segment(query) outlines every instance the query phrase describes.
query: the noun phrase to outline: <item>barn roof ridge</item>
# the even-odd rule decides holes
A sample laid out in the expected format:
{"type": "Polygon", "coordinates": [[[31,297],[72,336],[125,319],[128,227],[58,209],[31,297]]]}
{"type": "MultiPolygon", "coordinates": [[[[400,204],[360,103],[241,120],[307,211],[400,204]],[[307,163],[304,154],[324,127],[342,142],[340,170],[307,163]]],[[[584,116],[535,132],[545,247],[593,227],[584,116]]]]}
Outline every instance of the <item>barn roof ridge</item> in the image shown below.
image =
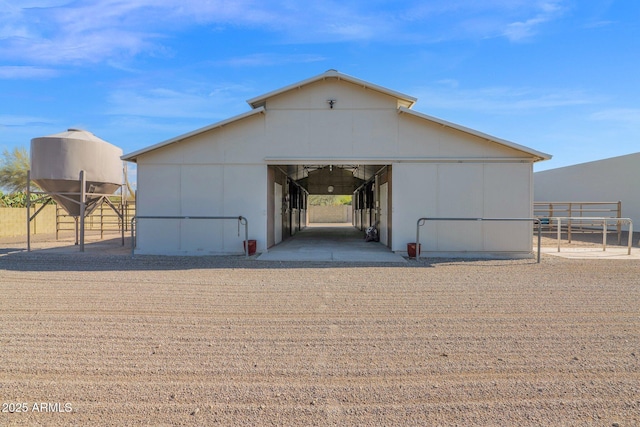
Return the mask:
{"type": "Polygon", "coordinates": [[[303,80],[266,93],[247,100],[247,102],[252,108],[256,108],[262,105],[267,99],[298,88],[320,81],[331,79],[335,79],[344,81],[391,96],[403,102],[409,109],[417,102],[417,98],[357,78],[340,72],[331,68],[325,72],[303,80]]]}

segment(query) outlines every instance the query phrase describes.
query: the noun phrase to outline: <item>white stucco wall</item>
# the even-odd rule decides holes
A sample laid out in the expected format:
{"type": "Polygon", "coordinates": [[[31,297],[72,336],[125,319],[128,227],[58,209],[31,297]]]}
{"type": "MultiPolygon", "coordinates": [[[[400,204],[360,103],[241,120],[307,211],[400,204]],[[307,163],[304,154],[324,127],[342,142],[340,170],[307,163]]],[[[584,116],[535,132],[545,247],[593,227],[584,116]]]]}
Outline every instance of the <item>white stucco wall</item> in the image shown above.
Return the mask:
{"type": "MultiPolygon", "coordinates": [[[[416,240],[416,221],[422,217],[476,217],[495,218],[502,217],[525,218],[531,217],[531,165],[519,163],[400,163],[393,165],[393,221],[394,239],[392,250],[397,251],[406,251],[406,244],[416,240]]],[[[448,252],[532,252],[532,224],[527,222],[452,222],[430,221],[420,228],[422,251],[448,252]]]]}
{"type": "MultiPolygon", "coordinates": [[[[266,185],[263,185],[267,166],[257,165],[229,166],[210,164],[196,165],[146,165],[138,171],[138,185],[146,190],[138,192],[138,215],[173,216],[245,216],[249,222],[249,239],[257,240],[258,251],[266,248],[266,185]]],[[[238,237],[238,222],[234,220],[165,220],[139,219],[137,231],[137,253],[152,254],[196,254],[243,253],[244,229],[242,225],[238,237]]]]}
{"type": "Polygon", "coordinates": [[[534,193],[536,202],[553,201],[559,201],[566,202],[571,201],[622,202],[622,216],[631,218],[636,230],[640,229],[640,191],[637,186],[640,181],[640,152],[628,155],[617,157],[534,173],[535,188],[534,193]]]}
{"type": "MultiPolygon", "coordinates": [[[[254,126],[261,127],[262,119],[250,117],[242,126],[234,125],[222,132],[200,135],[184,144],[175,144],[141,157],[138,162],[138,197],[137,204],[139,216],[245,216],[249,222],[249,239],[257,240],[257,250],[262,251],[266,249],[267,167],[263,162],[234,164],[225,164],[225,161],[234,161],[254,126]]],[[[243,252],[244,227],[240,227],[240,236],[238,236],[238,222],[234,220],[173,220],[139,219],[136,254],[170,254],[199,255],[243,252]]]]}

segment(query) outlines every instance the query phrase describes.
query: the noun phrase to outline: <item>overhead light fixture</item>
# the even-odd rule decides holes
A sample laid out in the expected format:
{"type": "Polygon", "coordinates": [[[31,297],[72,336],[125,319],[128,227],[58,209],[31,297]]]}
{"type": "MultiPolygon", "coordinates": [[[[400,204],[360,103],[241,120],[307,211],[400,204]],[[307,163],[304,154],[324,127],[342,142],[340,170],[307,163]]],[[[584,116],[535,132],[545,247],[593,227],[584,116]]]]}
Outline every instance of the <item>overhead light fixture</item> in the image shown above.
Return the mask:
{"type": "Polygon", "coordinates": [[[329,193],[333,193],[334,189],[334,187],[330,185],[327,189],[329,193]]]}

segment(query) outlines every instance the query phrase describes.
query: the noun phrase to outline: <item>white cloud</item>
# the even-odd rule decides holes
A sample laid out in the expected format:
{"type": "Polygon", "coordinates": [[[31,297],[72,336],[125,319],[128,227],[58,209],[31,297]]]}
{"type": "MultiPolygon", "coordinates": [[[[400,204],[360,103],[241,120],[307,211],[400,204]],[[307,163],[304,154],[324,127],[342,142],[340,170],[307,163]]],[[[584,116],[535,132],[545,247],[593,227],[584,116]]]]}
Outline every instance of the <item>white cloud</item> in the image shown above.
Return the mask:
{"type": "Polygon", "coordinates": [[[547,21],[543,18],[539,17],[529,19],[524,22],[516,22],[509,24],[504,32],[505,36],[512,41],[519,41],[532,36],[535,34],[536,27],[547,21]]]}
{"type": "Polygon", "coordinates": [[[592,104],[598,100],[581,91],[565,89],[559,90],[526,88],[494,87],[475,89],[460,89],[456,86],[452,86],[445,80],[441,86],[419,89],[412,93],[418,93],[419,105],[432,109],[448,109],[464,111],[476,111],[508,114],[512,112],[592,104]]]}
{"type": "Polygon", "coordinates": [[[229,116],[231,111],[236,110],[247,109],[245,101],[238,98],[238,93],[245,93],[236,86],[230,87],[219,86],[213,88],[184,92],[163,88],[157,88],[140,92],[129,90],[119,90],[112,93],[108,98],[109,106],[107,112],[112,115],[127,115],[131,116],[179,119],[205,119],[213,122],[220,118],[229,116]]]}
{"type": "Polygon", "coordinates": [[[614,109],[610,109],[597,112],[591,115],[592,120],[605,121],[620,122],[628,124],[640,125],[640,109],[628,108],[618,108],[614,109]]]}
{"type": "Polygon", "coordinates": [[[58,75],[58,71],[50,68],[30,66],[0,66],[0,79],[34,79],[49,78],[58,75]]]}
{"type": "Polygon", "coordinates": [[[43,2],[31,1],[28,8],[17,1],[10,1],[6,12],[0,12],[0,36],[3,40],[0,50],[0,56],[14,60],[53,64],[72,63],[76,64],[115,61],[120,57],[131,57],[141,53],[164,52],[160,41],[174,33],[196,25],[216,25],[267,29],[273,32],[285,33],[287,28],[295,26],[307,29],[309,17],[299,17],[288,14],[286,8],[277,3],[269,4],[252,0],[191,2],[179,0],[99,0],[90,2],[43,2]]]}
{"type": "Polygon", "coordinates": [[[40,117],[33,116],[15,115],[0,115],[0,128],[5,127],[26,127],[43,126],[50,125],[53,121],[40,117]]]}
{"type": "Polygon", "coordinates": [[[599,20],[601,21],[596,21],[587,23],[584,27],[589,29],[596,28],[608,27],[616,24],[617,22],[616,21],[608,20],[599,20]]]}
{"type": "Polygon", "coordinates": [[[511,41],[520,41],[531,37],[537,33],[539,27],[543,24],[558,18],[564,11],[560,1],[543,1],[541,2],[537,2],[537,11],[534,16],[522,21],[518,21],[508,24],[503,34],[511,41]]]}
{"type": "Polygon", "coordinates": [[[561,17],[565,8],[561,0],[488,0],[480,2],[473,0],[451,0],[447,2],[428,2],[413,0],[401,3],[388,1],[372,2],[361,0],[346,2],[331,0],[320,2],[293,2],[289,0],[260,1],[256,0],[213,0],[196,2],[180,0],[150,0],[38,1],[0,0],[0,36],[3,40],[0,50],[0,57],[32,63],[51,64],[71,63],[75,64],[109,62],[146,53],[163,52],[162,40],[194,26],[236,27],[265,31],[288,43],[343,42],[347,41],[422,42],[455,38],[504,36],[515,41],[530,37],[545,23],[561,17]]]}
{"type": "Polygon", "coordinates": [[[436,82],[438,83],[438,84],[443,86],[455,89],[455,88],[459,87],[459,81],[455,79],[443,79],[436,82]]]}
{"type": "Polygon", "coordinates": [[[160,88],[140,93],[124,90],[117,91],[111,94],[108,100],[110,104],[109,113],[119,115],[128,115],[148,117],[197,117],[202,118],[205,114],[207,101],[207,97],[164,89],[160,88]]]}
{"type": "Polygon", "coordinates": [[[73,3],[73,0],[5,0],[0,3],[1,3],[8,8],[14,8],[12,9],[22,8],[26,9],[33,8],[44,8],[57,7],[72,3],[73,3]]]}
{"type": "Polygon", "coordinates": [[[423,37],[436,41],[450,39],[505,37],[512,41],[519,41],[534,36],[543,24],[561,18],[569,8],[567,0],[454,0],[446,2],[417,2],[402,12],[402,20],[407,23],[423,24],[423,37]]]}
{"type": "Polygon", "coordinates": [[[216,62],[217,65],[243,66],[253,67],[279,65],[298,63],[305,63],[320,62],[326,60],[326,58],[320,55],[305,54],[293,55],[280,54],[260,53],[239,57],[235,57],[216,62]]]}

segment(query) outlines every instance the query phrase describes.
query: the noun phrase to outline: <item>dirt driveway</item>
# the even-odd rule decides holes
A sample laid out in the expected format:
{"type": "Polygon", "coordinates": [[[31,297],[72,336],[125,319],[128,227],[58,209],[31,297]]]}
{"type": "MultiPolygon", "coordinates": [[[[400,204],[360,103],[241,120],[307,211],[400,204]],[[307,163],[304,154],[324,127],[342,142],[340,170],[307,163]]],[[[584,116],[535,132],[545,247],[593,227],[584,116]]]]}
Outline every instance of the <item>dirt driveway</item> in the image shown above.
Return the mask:
{"type": "Polygon", "coordinates": [[[0,425],[341,425],[615,426],[640,425],[640,264],[636,261],[579,261],[544,256],[541,265],[532,260],[505,261],[460,261],[424,259],[401,266],[328,263],[266,263],[240,257],[200,258],[140,257],[67,253],[0,252],[0,425]]]}

